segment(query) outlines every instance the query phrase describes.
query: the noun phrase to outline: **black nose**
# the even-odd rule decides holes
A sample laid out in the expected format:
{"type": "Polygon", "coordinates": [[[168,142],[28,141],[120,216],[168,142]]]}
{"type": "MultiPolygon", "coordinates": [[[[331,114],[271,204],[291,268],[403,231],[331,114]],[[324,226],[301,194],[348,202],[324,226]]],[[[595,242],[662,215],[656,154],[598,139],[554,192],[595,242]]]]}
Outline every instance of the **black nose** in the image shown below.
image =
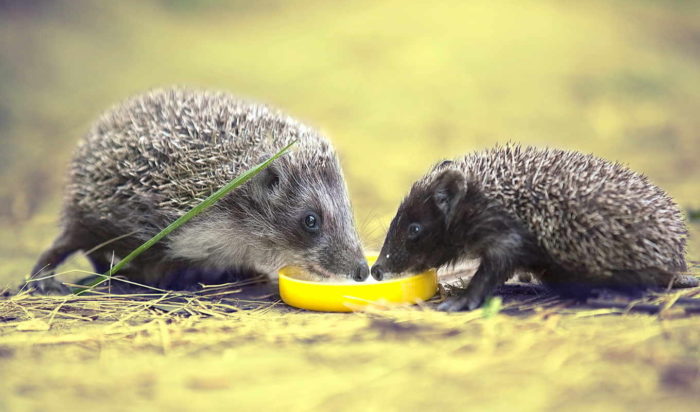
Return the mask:
{"type": "Polygon", "coordinates": [[[363,281],[367,279],[369,275],[369,269],[368,265],[364,262],[363,262],[356,268],[354,273],[352,277],[355,281],[359,282],[363,281]]]}
{"type": "Polygon", "coordinates": [[[385,271],[383,267],[380,265],[376,264],[372,267],[371,271],[372,277],[378,281],[382,281],[385,271]]]}

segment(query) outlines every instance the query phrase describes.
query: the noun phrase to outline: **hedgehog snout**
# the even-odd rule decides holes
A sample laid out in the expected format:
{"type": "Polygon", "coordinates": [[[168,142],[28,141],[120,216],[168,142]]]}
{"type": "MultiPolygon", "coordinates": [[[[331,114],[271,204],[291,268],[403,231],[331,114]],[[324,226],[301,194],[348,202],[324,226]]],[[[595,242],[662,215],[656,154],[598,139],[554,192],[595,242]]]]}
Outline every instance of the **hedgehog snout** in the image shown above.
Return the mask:
{"type": "Polygon", "coordinates": [[[380,264],[374,264],[371,270],[371,274],[374,279],[378,281],[382,281],[385,271],[384,267],[380,264]]]}
{"type": "Polygon", "coordinates": [[[358,282],[361,282],[365,280],[369,277],[370,271],[369,267],[366,261],[362,260],[358,265],[355,270],[352,276],[353,279],[358,282]]]}

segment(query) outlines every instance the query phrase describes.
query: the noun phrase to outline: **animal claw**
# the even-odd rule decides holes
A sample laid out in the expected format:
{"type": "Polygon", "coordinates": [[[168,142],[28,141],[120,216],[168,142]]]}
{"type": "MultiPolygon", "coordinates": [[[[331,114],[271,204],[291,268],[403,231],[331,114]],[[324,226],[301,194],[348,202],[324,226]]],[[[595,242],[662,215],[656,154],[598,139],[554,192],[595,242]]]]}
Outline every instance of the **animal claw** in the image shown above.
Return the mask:
{"type": "Polygon", "coordinates": [[[473,296],[469,294],[462,294],[453,296],[445,300],[445,301],[438,305],[437,309],[441,311],[450,312],[456,312],[460,311],[465,310],[469,311],[477,309],[483,303],[483,299],[479,297],[473,296]]]}

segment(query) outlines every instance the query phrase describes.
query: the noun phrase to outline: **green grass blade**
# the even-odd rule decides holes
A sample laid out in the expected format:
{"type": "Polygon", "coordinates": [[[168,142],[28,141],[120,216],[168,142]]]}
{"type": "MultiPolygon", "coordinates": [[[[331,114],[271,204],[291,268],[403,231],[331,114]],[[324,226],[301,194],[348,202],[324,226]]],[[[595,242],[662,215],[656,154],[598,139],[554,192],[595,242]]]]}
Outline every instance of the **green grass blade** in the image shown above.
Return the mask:
{"type": "Polygon", "coordinates": [[[275,160],[288,152],[291,147],[297,141],[293,141],[267,160],[248,170],[234,179],[205,199],[199,204],[169,225],[160,232],[134,250],[122,259],[107,272],[97,277],[99,278],[90,282],[84,287],[73,292],[77,295],[81,295],[94,287],[106,281],[134,259],[147,250],[170,233],[214,204],[224,196],[233,190],[249,180],[266,168],[275,160]]]}

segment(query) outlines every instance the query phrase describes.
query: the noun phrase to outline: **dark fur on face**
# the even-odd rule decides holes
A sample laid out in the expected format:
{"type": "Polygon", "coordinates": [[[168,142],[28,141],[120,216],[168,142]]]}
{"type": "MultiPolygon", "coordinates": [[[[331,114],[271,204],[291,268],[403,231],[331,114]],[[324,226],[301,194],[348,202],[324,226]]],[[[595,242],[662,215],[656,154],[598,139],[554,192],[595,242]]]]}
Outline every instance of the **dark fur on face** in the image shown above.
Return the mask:
{"type": "Polygon", "coordinates": [[[376,278],[382,278],[385,273],[417,272],[453,263],[464,258],[481,258],[481,265],[470,286],[471,291],[466,302],[456,302],[453,308],[445,309],[458,310],[464,308],[475,309],[501,283],[511,276],[516,267],[533,265],[537,259],[537,254],[528,252],[534,250],[534,241],[524,230],[497,205],[485,198],[477,182],[469,181],[462,171],[446,167],[429,186],[415,185],[400,207],[390,227],[379,257],[372,269],[372,275],[376,278]]]}
{"type": "MultiPolygon", "coordinates": [[[[399,208],[397,214],[391,223],[377,263],[375,267],[382,266],[388,273],[417,272],[449,263],[458,257],[462,250],[462,241],[455,241],[453,234],[454,227],[458,222],[454,219],[456,211],[465,195],[474,196],[474,204],[478,206],[479,200],[474,188],[466,186],[466,181],[458,171],[447,170],[429,186],[414,186],[399,208]]],[[[463,218],[468,219],[467,214],[474,214],[474,208],[465,209],[463,218]]]]}

